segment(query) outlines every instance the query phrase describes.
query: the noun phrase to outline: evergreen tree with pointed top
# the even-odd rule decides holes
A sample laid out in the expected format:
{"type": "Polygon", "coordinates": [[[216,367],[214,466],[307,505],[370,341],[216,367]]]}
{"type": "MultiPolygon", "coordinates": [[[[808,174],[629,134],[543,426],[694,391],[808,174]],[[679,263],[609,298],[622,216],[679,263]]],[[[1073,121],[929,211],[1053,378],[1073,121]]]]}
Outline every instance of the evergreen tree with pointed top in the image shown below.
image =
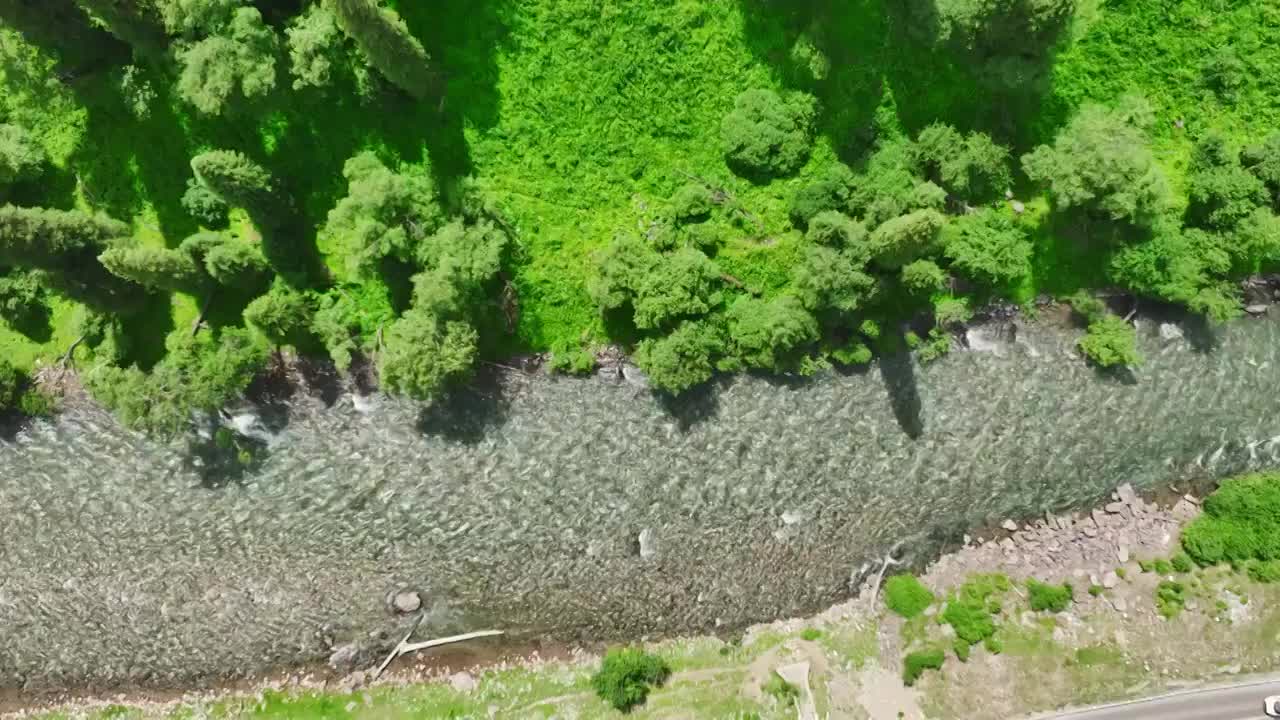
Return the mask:
{"type": "Polygon", "coordinates": [[[375,0],[327,0],[327,5],[333,13],[340,27],[360,48],[372,64],[391,82],[418,100],[425,99],[431,92],[434,80],[429,57],[422,45],[410,32],[402,18],[393,10],[379,6],[375,0]]]}

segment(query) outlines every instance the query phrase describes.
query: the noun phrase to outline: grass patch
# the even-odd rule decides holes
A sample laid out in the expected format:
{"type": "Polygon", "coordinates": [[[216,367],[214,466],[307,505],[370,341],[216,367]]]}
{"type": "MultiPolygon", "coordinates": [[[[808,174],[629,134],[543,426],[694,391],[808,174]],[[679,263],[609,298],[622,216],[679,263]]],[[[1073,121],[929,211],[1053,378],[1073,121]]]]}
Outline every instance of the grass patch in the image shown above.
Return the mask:
{"type": "Polygon", "coordinates": [[[903,670],[903,681],[908,686],[914,685],[924,672],[929,669],[940,670],[945,662],[945,653],[941,650],[935,650],[918,651],[907,654],[904,659],[903,670]]]}
{"type": "Polygon", "coordinates": [[[901,616],[908,619],[917,616],[935,602],[935,595],[913,575],[907,574],[893,575],[886,581],[884,591],[885,602],[889,609],[901,616]]]}
{"type": "Polygon", "coordinates": [[[1156,589],[1155,596],[1156,611],[1162,616],[1170,619],[1177,616],[1185,607],[1187,598],[1187,592],[1185,587],[1181,582],[1165,580],[1160,582],[1156,589]]]}
{"type": "Polygon", "coordinates": [[[1051,585],[1032,579],[1027,581],[1027,586],[1029,594],[1029,601],[1031,609],[1037,611],[1047,611],[1055,613],[1062,612],[1068,608],[1072,601],[1072,588],[1067,582],[1060,585],[1051,585]]]}

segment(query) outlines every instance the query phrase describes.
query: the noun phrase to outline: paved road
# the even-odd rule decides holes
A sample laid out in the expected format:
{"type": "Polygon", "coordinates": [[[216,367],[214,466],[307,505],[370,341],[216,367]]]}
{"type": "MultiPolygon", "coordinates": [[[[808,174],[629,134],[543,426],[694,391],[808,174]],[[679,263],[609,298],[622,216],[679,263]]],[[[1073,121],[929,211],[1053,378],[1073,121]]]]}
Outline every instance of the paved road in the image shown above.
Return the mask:
{"type": "Polygon", "coordinates": [[[1272,679],[1225,687],[1183,691],[1155,698],[1070,712],[1051,717],[1055,720],[1264,720],[1263,699],[1271,695],[1280,695],[1280,680],[1272,679]]]}

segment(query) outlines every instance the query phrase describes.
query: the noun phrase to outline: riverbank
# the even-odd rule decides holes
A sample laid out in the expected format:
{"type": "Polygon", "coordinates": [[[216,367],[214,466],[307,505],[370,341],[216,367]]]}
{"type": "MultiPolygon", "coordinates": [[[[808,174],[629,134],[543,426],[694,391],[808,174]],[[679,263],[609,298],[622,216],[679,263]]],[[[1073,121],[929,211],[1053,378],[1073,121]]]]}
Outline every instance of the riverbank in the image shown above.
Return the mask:
{"type": "MultiPolygon", "coordinates": [[[[899,673],[906,649],[928,642],[949,642],[946,625],[903,621],[869,591],[814,616],[759,625],[732,637],[691,637],[647,644],[677,670],[671,680],[631,716],[638,718],[718,718],[754,713],[763,720],[795,717],[794,710],[761,690],[774,670],[807,662],[808,690],[820,717],[888,719],[1016,717],[1071,706],[1108,702],[1248,677],[1280,668],[1273,640],[1280,627],[1280,589],[1219,567],[1187,573],[1144,571],[1142,566],[1176,551],[1179,528],[1200,513],[1196,496],[1139,496],[1124,485],[1100,508],[1025,521],[999,538],[972,542],[932,563],[920,578],[939,598],[962,583],[997,572],[1011,581],[998,616],[999,653],[976,649],[966,663],[950,657],[941,672],[926,673],[913,688],[904,687],[899,673]],[[1074,602],[1060,613],[1031,610],[1021,586],[1030,578],[1052,583],[1071,582],[1074,602]],[[1198,587],[1181,612],[1167,618],[1157,610],[1155,586],[1168,576],[1198,587]]],[[[594,653],[576,650],[558,658],[536,657],[479,666],[445,656],[424,659],[429,665],[397,665],[380,681],[368,684],[365,668],[339,679],[297,672],[235,689],[182,694],[161,699],[122,694],[30,709],[13,717],[62,718],[277,717],[312,718],[461,717],[520,718],[532,716],[618,717],[591,693],[588,681],[599,660],[594,653]]]]}
{"type": "Polygon", "coordinates": [[[25,482],[0,485],[0,504],[12,511],[0,568],[0,632],[7,640],[0,684],[27,695],[83,687],[177,688],[216,683],[337,657],[377,656],[410,620],[388,609],[387,594],[398,589],[416,590],[431,613],[422,633],[434,636],[490,627],[505,628],[518,643],[548,641],[560,646],[729,631],[776,618],[801,616],[850,597],[894,545],[916,566],[953,547],[973,528],[1092,505],[1124,481],[1143,491],[1177,481],[1210,479],[1280,462],[1273,399],[1255,389],[1280,385],[1280,322],[1266,318],[1229,324],[1208,344],[1175,320],[1139,319],[1146,364],[1127,379],[1099,375],[1079,362],[1072,333],[1052,323],[1021,323],[1014,334],[992,329],[966,350],[924,367],[892,361],[852,374],[831,373],[787,385],[751,376],[728,380],[697,396],[664,406],[632,381],[512,376],[504,383],[473,388],[450,404],[429,410],[405,401],[302,389],[271,407],[234,413],[232,419],[263,444],[260,466],[238,478],[209,485],[184,443],[161,446],[124,430],[94,407],[74,407],[55,423],[37,423],[0,447],[0,464],[25,482]]]}

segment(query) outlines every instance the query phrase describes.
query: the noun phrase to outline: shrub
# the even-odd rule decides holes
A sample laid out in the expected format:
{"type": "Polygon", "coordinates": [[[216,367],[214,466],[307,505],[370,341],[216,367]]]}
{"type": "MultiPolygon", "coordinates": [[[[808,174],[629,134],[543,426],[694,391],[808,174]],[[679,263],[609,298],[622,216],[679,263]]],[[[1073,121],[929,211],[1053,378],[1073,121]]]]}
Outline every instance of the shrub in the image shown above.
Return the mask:
{"type": "Polygon", "coordinates": [[[1004,211],[987,208],[979,212],[958,217],[943,228],[943,243],[945,255],[952,261],[952,267],[976,281],[994,285],[1011,282],[1031,273],[1032,242],[1025,228],[1004,211]]]}
{"type": "Polygon", "coordinates": [[[645,702],[652,687],[661,687],[671,674],[670,667],[664,659],[635,648],[613,648],[606,653],[600,669],[592,678],[591,683],[598,696],[617,710],[625,712],[645,702]]]}
{"type": "Polygon", "coordinates": [[[957,637],[953,643],[953,649],[958,659],[962,662],[967,662],[970,656],[972,646],[967,642],[962,639],[957,637]]]}
{"type": "Polygon", "coordinates": [[[1032,579],[1026,583],[1029,593],[1030,607],[1036,611],[1047,611],[1058,613],[1067,609],[1072,601],[1072,587],[1066,583],[1059,585],[1051,585],[1032,579]]]}
{"type": "Polygon", "coordinates": [[[1172,573],[1173,567],[1169,560],[1161,558],[1152,561],[1152,568],[1156,574],[1166,575],[1172,573]]]}
{"type": "Polygon", "coordinates": [[[794,224],[799,227],[806,227],[816,215],[825,211],[842,211],[847,209],[853,177],[852,171],[844,164],[837,164],[828,170],[823,177],[816,181],[803,186],[793,195],[789,207],[789,214],[794,224]]]}
{"type": "Polygon", "coordinates": [[[800,693],[798,688],[793,684],[785,680],[777,671],[773,671],[762,687],[763,692],[773,697],[782,707],[791,707],[797,703],[800,693]]]}
{"type": "Polygon", "coordinates": [[[929,650],[909,653],[904,659],[903,680],[907,686],[912,686],[927,669],[939,670],[944,665],[945,655],[942,650],[929,650]]]}
{"type": "Polygon", "coordinates": [[[815,628],[805,628],[800,634],[801,639],[808,641],[815,641],[822,636],[822,632],[815,628]]]}
{"type": "Polygon", "coordinates": [[[1186,527],[1182,535],[1182,545],[1187,554],[1200,565],[1207,566],[1225,562],[1242,564],[1254,559],[1265,560],[1280,559],[1280,474],[1256,474],[1226,480],[1204,502],[1204,514],[1186,527]]]}
{"type": "Polygon", "coordinates": [[[1255,560],[1248,565],[1247,572],[1250,578],[1256,582],[1263,583],[1272,583],[1280,581],[1280,561],[1274,560],[1255,560]]]}
{"type": "Polygon", "coordinates": [[[1193,568],[1193,562],[1189,556],[1184,552],[1179,552],[1169,560],[1173,570],[1179,573],[1189,573],[1193,568]]]}
{"type": "Polygon", "coordinates": [[[580,375],[590,374],[596,367],[596,359],[594,353],[581,348],[563,347],[553,351],[547,364],[550,371],[557,374],[580,375]]]}
{"type": "Polygon", "coordinates": [[[1185,605],[1186,599],[1184,586],[1178,581],[1161,581],[1156,590],[1156,609],[1164,618],[1172,618],[1181,612],[1185,605]]]}
{"type": "Polygon", "coordinates": [[[650,382],[654,387],[676,393],[681,392],[710,380],[717,366],[717,361],[726,349],[723,326],[714,320],[684,321],[665,337],[647,338],[636,347],[635,362],[648,375],[650,382]]]}
{"type": "Polygon", "coordinates": [[[1134,327],[1116,315],[1106,315],[1100,319],[1090,323],[1086,335],[1078,341],[1078,346],[1087,359],[1103,369],[1118,366],[1136,366],[1142,362],[1142,358],[1136,347],[1136,332],[1134,327]]]}
{"type": "Polygon", "coordinates": [[[1116,568],[1115,572],[1120,579],[1125,579],[1127,572],[1126,568],[1120,567],[1121,568],[1116,568]]]}
{"type": "Polygon", "coordinates": [[[983,642],[984,649],[985,649],[992,654],[999,654],[1003,652],[1003,643],[998,637],[994,636],[987,637],[983,642]]]}
{"type": "Polygon", "coordinates": [[[785,98],[770,90],[755,89],[744,92],[736,98],[734,108],[722,121],[721,130],[722,147],[729,166],[741,174],[766,178],[787,175],[796,171],[807,161],[812,143],[812,125],[816,112],[815,100],[810,96],[799,93],[790,94],[785,98]]]}
{"type": "Polygon", "coordinates": [[[680,188],[672,197],[671,204],[673,216],[676,221],[682,223],[695,223],[708,219],[714,207],[714,199],[712,193],[706,186],[696,183],[690,183],[680,188]]]}
{"type": "Polygon", "coordinates": [[[905,618],[911,618],[920,614],[934,602],[936,598],[932,592],[912,574],[899,574],[891,577],[886,581],[884,591],[886,604],[892,611],[905,618]]]}
{"type": "Polygon", "coordinates": [[[10,410],[16,407],[24,389],[27,381],[25,374],[15,367],[6,359],[0,357],[0,411],[10,410]]]}
{"type": "Polygon", "coordinates": [[[741,297],[731,306],[728,313],[730,338],[740,359],[748,366],[774,370],[789,367],[789,361],[799,349],[819,339],[818,322],[796,297],[783,295],[771,300],[763,300],[748,296],[741,297]]]}
{"type": "Polygon", "coordinates": [[[191,217],[207,227],[216,229],[226,227],[228,220],[228,205],[222,198],[196,179],[190,178],[181,200],[181,204],[191,217]]]}
{"type": "Polygon", "coordinates": [[[937,264],[929,260],[917,260],[904,266],[901,271],[901,278],[907,289],[913,293],[926,296],[939,291],[945,288],[948,280],[947,275],[937,264]]]}
{"type": "Polygon", "coordinates": [[[1101,596],[1104,591],[1104,586],[1093,584],[1089,587],[1088,591],[1091,596],[1096,597],[1101,596]]]}
{"type": "Polygon", "coordinates": [[[948,602],[942,617],[944,621],[952,626],[958,638],[972,644],[980,642],[991,636],[997,628],[985,602],[976,602],[972,600],[954,599],[948,602]]]}

